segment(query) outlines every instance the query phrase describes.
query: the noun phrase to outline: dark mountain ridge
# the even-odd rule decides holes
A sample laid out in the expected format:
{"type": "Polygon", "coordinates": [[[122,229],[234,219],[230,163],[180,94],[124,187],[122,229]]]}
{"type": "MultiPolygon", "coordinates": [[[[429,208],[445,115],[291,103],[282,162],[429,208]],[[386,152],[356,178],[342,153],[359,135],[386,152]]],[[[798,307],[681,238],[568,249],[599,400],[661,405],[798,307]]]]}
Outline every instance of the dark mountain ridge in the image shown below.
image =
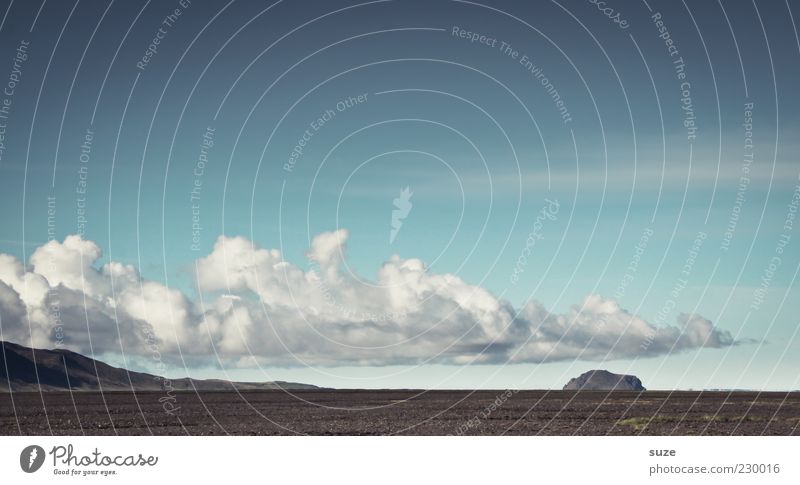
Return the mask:
{"type": "Polygon", "coordinates": [[[19,391],[62,391],[66,390],[81,391],[116,391],[177,390],[198,390],[207,391],[214,390],[319,389],[318,386],[280,381],[270,382],[236,382],[214,379],[193,379],[189,378],[167,379],[160,376],[114,367],[102,362],[65,349],[33,349],[9,342],[0,341],[0,392],[19,391]]]}

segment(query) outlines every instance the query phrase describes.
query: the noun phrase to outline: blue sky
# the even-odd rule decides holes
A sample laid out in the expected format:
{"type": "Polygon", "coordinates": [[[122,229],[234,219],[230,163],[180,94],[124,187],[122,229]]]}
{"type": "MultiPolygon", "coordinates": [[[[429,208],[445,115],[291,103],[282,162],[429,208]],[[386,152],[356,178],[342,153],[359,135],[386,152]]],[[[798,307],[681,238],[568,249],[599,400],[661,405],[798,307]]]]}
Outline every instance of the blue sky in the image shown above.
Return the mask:
{"type": "MultiPolygon", "coordinates": [[[[174,5],[133,2],[50,2],[44,5],[13,3],[0,30],[5,70],[10,72],[20,40],[30,41],[29,53],[13,96],[0,169],[0,199],[7,212],[0,228],[0,251],[25,262],[47,239],[47,196],[56,198],[56,239],[78,232],[80,166],[87,166],[85,237],[104,251],[95,269],[112,260],[137,267],[142,277],[179,290],[194,302],[200,297],[193,263],[213,252],[218,236],[242,236],[259,247],[280,249],[286,261],[305,271],[314,268],[306,255],[316,235],[340,229],[348,230],[343,271],[370,283],[393,255],[424,260],[430,273],[452,274],[519,309],[532,302],[563,315],[591,293],[617,300],[620,307],[654,325],[674,325],[679,313],[698,313],[741,343],[717,348],[692,348],[655,355],[478,365],[396,363],[295,365],[268,363],[260,368],[195,360],[188,369],[195,376],[225,375],[239,379],[283,379],[346,387],[559,387],[571,376],[597,366],[638,375],[650,388],[737,387],[783,389],[797,387],[798,350],[797,235],[785,226],[798,183],[798,42],[792,19],[798,6],[776,2],[739,3],[607,2],[631,25],[623,30],[589,2],[491,2],[389,2],[279,2],[274,7],[253,3],[193,2],[172,25],[144,70],[135,66],[174,5]],[[390,242],[393,201],[406,186],[412,191],[412,206],[394,242],[390,242]],[[570,112],[566,123],[545,85],[520,60],[525,56],[541,69],[570,112]],[[516,281],[511,279],[530,233],[540,236],[516,281]],[[754,153],[742,205],[736,203],[746,153],[754,153]],[[196,170],[203,138],[212,127],[214,139],[201,174],[196,170]],[[548,200],[560,203],[557,216],[534,227],[548,200]],[[454,35],[460,28],[497,40],[493,46],[454,35]],[[655,19],[658,13],[679,54],[671,57],[655,19]],[[283,167],[308,129],[307,144],[289,172],[283,167]],[[644,233],[651,234],[634,273],[628,269],[644,233]],[[79,161],[87,129],[94,133],[89,163],[79,161]],[[691,107],[697,132],[690,138],[683,107],[691,107]],[[768,271],[770,283],[761,303],[754,295],[768,271]],[[745,117],[752,117],[752,149],[746,146],[745,117]],[[192,216],[203,227],[193,249],[192,216]],[[673,60],[683,59],[686,77],[679,80],[673,60]],[[627,274],[631,281],[622,295],[616,290],[627,274]],[[726,236],[734,210],[739,215],[734,230],[726,236]],[[321,125],[316,122],[328,110],[334,114],[321,125]],[[193,208],[192,186],[201,185],[193,208]],[[691,256],[699,233],[706,237],[691,256]],[[776,254],[781,236],[790,242],[776,254]]],[[[118,348],[108,347],[105,358],[120,361],[118,348]]],[[[187,371],[173,362],[169,370],[177,376],[187,371]]],[[[150,367],[146,354],[134,365],[150,367]]]]}

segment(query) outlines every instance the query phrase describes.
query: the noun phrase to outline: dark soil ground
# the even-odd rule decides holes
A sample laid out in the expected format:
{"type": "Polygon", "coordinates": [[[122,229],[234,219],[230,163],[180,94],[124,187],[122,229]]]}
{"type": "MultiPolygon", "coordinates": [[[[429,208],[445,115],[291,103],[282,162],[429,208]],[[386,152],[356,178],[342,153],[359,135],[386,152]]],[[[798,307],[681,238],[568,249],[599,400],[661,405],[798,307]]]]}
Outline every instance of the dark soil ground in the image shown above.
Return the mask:
{"type": "Polygon", "coordinates": [[[162,392],[92,392],[0,393],[0,435],[94,435],[109,434],[132,435],[270,435],[274,434],[347,435],[383,435],[398,434],[421,435],[702,435],[800,435],[800,393],[712,392],[636,392],[510,391],[312,390],[287,392],[281,391],[214,392],[181,392],[168,395],[162,392]]]}

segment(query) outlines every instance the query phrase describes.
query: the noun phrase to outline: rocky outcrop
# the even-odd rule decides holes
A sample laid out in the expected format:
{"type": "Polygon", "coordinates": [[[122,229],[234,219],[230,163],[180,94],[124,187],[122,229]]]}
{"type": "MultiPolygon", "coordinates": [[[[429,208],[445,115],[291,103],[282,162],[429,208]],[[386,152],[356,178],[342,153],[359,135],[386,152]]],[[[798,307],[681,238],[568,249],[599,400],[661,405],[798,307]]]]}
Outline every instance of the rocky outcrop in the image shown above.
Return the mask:
{"type": "Polygon", "coordinates": [[[631,375],[614,374],[606,370],[592,370],[582,374],[576,378],[572,378],[563,388],[563,390],[615,391],[642,391],[646,390],[638,377],[631,375]]]}

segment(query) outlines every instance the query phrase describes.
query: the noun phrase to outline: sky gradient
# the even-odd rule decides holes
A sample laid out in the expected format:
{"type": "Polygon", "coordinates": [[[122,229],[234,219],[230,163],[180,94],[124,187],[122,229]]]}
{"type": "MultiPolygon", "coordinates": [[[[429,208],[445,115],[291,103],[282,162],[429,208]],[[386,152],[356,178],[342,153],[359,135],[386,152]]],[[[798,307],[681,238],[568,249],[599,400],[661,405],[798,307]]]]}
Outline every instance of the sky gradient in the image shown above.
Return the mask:
{"type": "Polygon", "coordinates": [[[795,283],[800,261],[794,218],[800,201],[799,122],[800,44],[795,26],[796,2],[606,2],[604,11],[591,1],[549,2],[381,1],[185,2],[13,2],[0,8],[3,137],[0,155],[0,201],[5,209],[0,232],[0,322],[6,339],[43,347],[65,346],[131,368],[242,380],[289,380],[338,387],[559,388],[570,378],[594,367],[638,375],[648,388],[798,389],[800,296],[795,283]],[[52,314],[55,306],[62,331],[56,336],[52,314]]]}

